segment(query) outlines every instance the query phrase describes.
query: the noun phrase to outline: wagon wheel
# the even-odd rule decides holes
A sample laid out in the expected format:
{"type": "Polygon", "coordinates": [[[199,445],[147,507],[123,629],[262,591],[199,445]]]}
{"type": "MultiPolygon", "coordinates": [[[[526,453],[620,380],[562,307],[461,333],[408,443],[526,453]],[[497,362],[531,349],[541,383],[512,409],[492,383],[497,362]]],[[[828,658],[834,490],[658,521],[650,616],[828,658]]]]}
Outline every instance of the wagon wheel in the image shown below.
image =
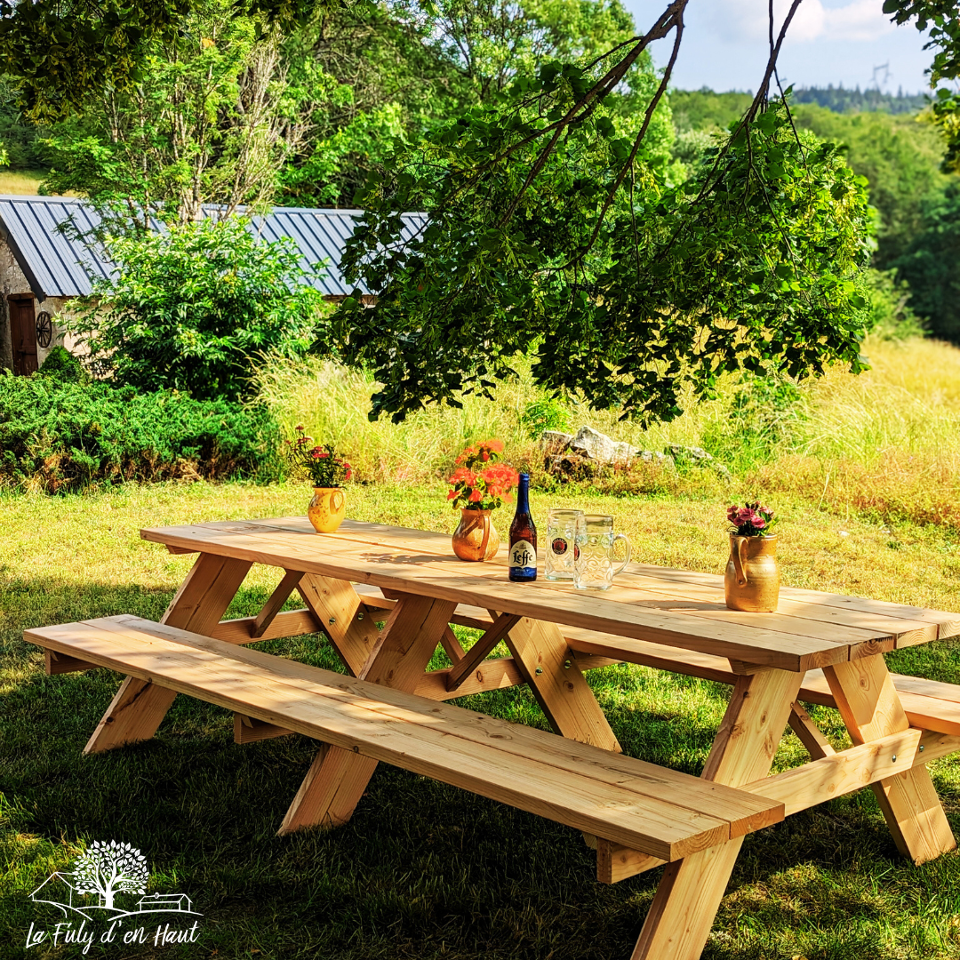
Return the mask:
{"type": "Polygon", "coordinates": [[[53,327],[51,314],[46,311],[41,311],[38,315],[36,321],[36,337],[38,345],[43,348],[48,348],[52,342],[53,327]]]}

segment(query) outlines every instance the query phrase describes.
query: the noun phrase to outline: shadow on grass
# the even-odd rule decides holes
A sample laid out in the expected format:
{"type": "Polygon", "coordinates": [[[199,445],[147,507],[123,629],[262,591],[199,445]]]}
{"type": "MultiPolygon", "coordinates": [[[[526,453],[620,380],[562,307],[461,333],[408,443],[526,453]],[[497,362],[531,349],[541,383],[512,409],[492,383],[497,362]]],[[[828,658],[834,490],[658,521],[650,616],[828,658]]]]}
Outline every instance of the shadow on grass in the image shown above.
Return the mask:
{"type": "MultiPolygon", "coordinates": [[[[23,578],[2,586],[3,617],[0,704],[0,855],[7,871],[0,887],[0,957],[73,957],[79,948],[23,950],[30,922],[53,924],[61,917],[28,896],[54,869],[67,869],[81,842],[116,839],[141,849],[151,867],[151,891],[188,893],[203,919],[196,944],[143,950],[137,956],[263,958],[547,958],[628,958],[661,872],[654,871],[610,888],[595,883],[595,860],[575,831],[381,763],[351,822],[336,830],[278,838],[275,831],[313,756],[317,745],[299,735],[239,747],[233,743],[230,712],[181,696],[152,741],[88,758],[80,751],[118,686],[118,676],[105,670],[46,678],[40,651],[19,639],[26,626],[129,612],[158,620],[170,594],[94,584],[88,590],[23,578]]],[[[950,914],[944,891],[960,889],[960,866],[952,856],[918,870],[898,859],[871,795],[860,794],[748,837],[704,957],[729,960],[760,957],[899,958],[960,956],[924,917],[950,914]]],[[[693,740],[689,763],[701,763],[724,705],[724,689],[696,681],[677,684],[677,698],[666,704],[658,675],[620,667],[598,672],[592,681],[630,752],[668,756],[683,736],[693,740]]],[[[517,688],[470,701],[497,715],[538,722],[528,692],[517,688]]],[[[269,642],[264,648],[336,669],[335,658],[316,636],[269,642]]],[[[229,615],[255,614],[267,592],[242,591],[229,615]]],[[[126,957],[118,947],[95,945],[87,956],[126,957]]],[[[940,786],[957,794],[952,777],[940,786]]]]}

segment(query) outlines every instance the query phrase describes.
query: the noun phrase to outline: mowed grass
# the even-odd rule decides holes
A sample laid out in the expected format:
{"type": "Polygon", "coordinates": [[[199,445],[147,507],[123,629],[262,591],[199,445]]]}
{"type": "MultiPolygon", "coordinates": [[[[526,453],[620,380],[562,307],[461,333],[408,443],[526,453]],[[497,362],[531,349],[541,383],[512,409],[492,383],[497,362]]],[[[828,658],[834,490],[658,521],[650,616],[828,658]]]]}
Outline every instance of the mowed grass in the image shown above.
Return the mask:
{"type": "Polygon", "coordinates": [[[5,170],[0,170],[0,195],[37,195],[39,186],[45,177],[45,173],[41,171],[21,170],[17,171],[5,170]]]}
{"type": "MultiPolygon", "coordinates": [[[[80,751],[120,682],[108,671],[45,677],[41,652],[20,639],[28,626],[127,612],[158,619],[192,562],[138,538],[140,527],[214,519],[302,514],[308,493],[304,486],[196,485],[136,487],[66,498],[0,496],[0,912],[0,957],[76,957],[77,946],[24,948],[30,922],[52,927],[60,915],[29,900],[29,892],[95,840],[130,842],[147,856],[153,891],[188,893],[203,919],[196,944],[158,948],[94,945],[88,957],[405,958],[628,958],[661,874],[659,870],[610,887],[595,883],[595,861],[576,831],[381,764],[351,823],[337,830],[279,838],[274,833],[316,749],[302,736],[236,746],[228,712],[179,696],[154,741],[87,758],[80,751]]],[[[917,869],[898,855],[872,794],[863,790],[747,838],[703,957],[711,958],[844,958],[960,958],[960,857],[951,853],[917,869]]],[[[767,490],[785,518],[780,533],[784,580],[791,584],[960,611],[956,528],[948,523],[892,521],[838,505],[768,478],[767,490]]],[[[725,482],[691,473],[642,495],[611,497],[588,491],[535,492],[533,510],[542,518],[548,505],[578,505],[612,513],[642,561],[719,572],[726,558],[723,499],[743,493],[756,476],[725,482]]],[[[627,753],[697,774],[705,760],[729,693],[722,686],[637,667],[619,666],[589,673],[590,681],[627,753]]],[[[350,516],[448,532],[455,525],[439,480],[432,484],[373,484],[349,489],[350,516]]],[[[956,643],[902,650],[888,659],[897,670],[960,683],[956,643]]],[[[508,719],[546,726],[529,693],[519,688],[470,699],[465,704],[508,719]]],[[[960,832],[960,762],[945,759],[930,766],[955,831],[960,832]]],[[[276,572],[254,569],[227,616],[253,615],[279,579],[276,572]]],[[[336,669],[334,658],[316,636],[266,643],[265,649],[336,669]]],[[[818,708],[815,717],[838,747],[847,742],[835,712],[818,708]]],[[[803,761],[804,751],[790,734],[775,761],[780,768],[803,761]]],[[[501,511],[497,522],[505,533],[510,511],[501,511]]]]}

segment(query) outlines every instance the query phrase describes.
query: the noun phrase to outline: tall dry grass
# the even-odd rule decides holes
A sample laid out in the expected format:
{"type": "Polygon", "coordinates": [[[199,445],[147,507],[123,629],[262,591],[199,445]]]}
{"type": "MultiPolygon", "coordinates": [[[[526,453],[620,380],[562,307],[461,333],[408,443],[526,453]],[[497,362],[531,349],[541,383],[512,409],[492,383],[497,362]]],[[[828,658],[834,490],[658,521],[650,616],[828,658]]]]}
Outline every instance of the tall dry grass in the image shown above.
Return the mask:
{"type": "Polygon", "coordinates": [[[864,348],[874,367],[857,378],[838,368],[805,385],[786,401],[763,392],[743,395],[752,388],[728,379],[715,400],[692,406],[678,420],[647,429],[617,420],[617,411],[600,412],[553,400],[533,383],[528,364],[518,364],[518,379],[500,385],[495,402],[467,396],[462,409],[429,407],[398,424],[368,421],[373,379],[328,361],[272,361],[259,372],[259,392],[289,436],[300,422],[312,436],[332,442],[352,458],[361,479],[424,482],[444,474],[463,445],[492,435],[504,440],[512,461],[539,470],[538,423],[574,430],[584,423],[643,449],[660,450],[671,444],[706,447],[733,472],[729,480],[708,471],[672,471],[649,465],[607,471],[591,484],[603,492],[736,497],[756,491],[770,497],[780,491],[798,494],[830,511],[858,510],[889,520],[903,519],[960,526],[960,348],[916,338],[903,341],[871,340],[864,348]]]}

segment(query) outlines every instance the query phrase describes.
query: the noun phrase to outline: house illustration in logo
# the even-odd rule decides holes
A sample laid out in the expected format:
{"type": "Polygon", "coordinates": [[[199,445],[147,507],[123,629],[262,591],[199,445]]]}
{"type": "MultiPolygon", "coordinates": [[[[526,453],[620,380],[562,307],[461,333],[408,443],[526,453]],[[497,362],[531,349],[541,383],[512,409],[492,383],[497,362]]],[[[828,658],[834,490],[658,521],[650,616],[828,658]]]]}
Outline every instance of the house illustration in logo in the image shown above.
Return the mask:
{"type": "Polygon", "coordinates": [[[34,902],[51,904],[61,910],[67,917],[69,911],[74,911],[86,917],[81,903],[74,904],[75,897],[80,898],[75,886],[68,878],[69,874],[64,874],[58,871],[54,873],[40,884],[29,896],[34,902]]]}
{"type": "Polygon", "coordinates": [[[186,894],[168,894],[154,893],[143,897],[138,902],[139,912],[177,911],[182,912],[192,912],[192,902],[186,894]]]}
{"type": "Polygon", "coordinates": [[[200,915],[193,910],[191,898],[183,893],[145,893],[149,876],[146,858],[128,843],[94,841],[74,863],[74,869],[69,872],[56,872],[41,883],[29,896],[36,903],[54,906],[66,916],[73,912],[91,921],[132,916],[144,913],[168,913],[200,915]],[[131,909],[118,898],[139,895],[135,908],[131,909]]]}

